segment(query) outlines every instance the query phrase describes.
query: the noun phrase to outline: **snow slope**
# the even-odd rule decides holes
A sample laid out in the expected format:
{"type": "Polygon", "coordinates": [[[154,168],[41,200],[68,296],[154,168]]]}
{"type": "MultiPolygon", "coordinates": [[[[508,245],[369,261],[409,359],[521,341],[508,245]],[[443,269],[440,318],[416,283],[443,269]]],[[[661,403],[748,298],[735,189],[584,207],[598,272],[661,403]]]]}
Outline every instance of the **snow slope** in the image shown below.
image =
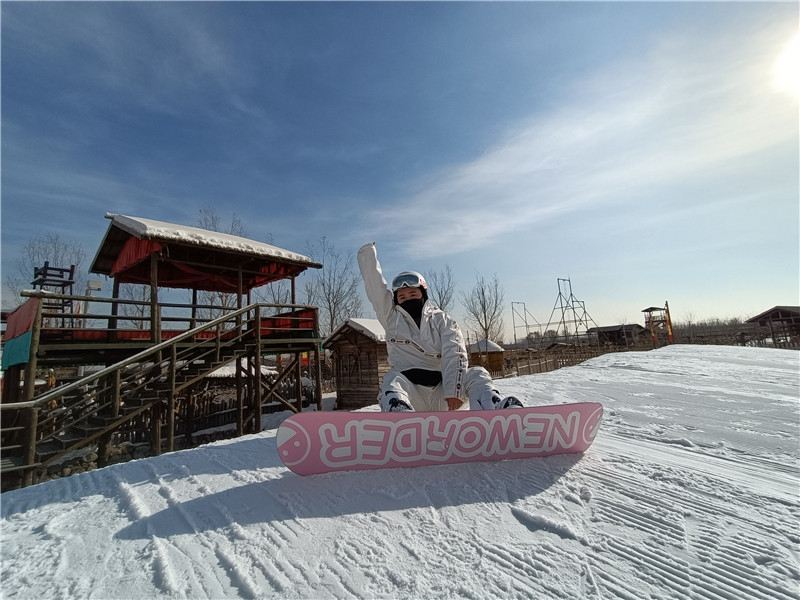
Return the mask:
{"type": "Polygon", "coordinates": [[[300,477],[283,468],[276,454],[274,431],[108,468],[2,494],[2,591],[4,597],[52,598],[233,597],[326,598],[667,598],[787,600],[800,597],[800,480],[798,476],[800,381],[800,353],[784,350],[723,347],[675,346],[651,352],[611,354],[549,374],[501,380],[500,391],[522,395],[531,404],[599,399],[607,407],[606,418],[594,446],[582,456],[300,477]]]}

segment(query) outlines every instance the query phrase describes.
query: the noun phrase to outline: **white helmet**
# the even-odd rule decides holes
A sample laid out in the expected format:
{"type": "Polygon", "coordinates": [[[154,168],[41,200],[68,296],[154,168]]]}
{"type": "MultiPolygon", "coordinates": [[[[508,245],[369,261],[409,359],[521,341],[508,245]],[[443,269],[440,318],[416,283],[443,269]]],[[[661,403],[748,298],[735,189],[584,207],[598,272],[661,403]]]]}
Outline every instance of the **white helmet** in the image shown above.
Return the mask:
{"type": "Polygon", "coordinates": [[[425,290],[429,289],[427,283],[424,277],[420,273],[412,271],[405,271],[396,275],[392,281],[391,287],[393,292],[395,292],[401,288],[406,287],[419,287],[425,290]]]}
{"type": "Polygon", "coordinates": [[[395,276],[392,282],[391,286],[394,297],[394,302],[397,303],[397,291],[404,287],[415,288],[419,288],[422,293],[423,301],[428,299],[427,289],[428,291],[428,285],[424,277],[420,273],[412,271],[403,271],[395,276]]]}

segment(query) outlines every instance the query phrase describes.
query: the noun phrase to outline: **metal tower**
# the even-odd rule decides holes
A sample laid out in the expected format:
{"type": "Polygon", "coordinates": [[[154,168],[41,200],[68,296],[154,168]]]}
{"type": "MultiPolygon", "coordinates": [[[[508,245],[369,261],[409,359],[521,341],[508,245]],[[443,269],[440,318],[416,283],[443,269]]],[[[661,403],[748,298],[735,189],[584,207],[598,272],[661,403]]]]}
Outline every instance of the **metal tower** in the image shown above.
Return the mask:
{"type": "Polygon", "coordinates": [[[597,328],[597,325],[586,310],[585,303],[574,296],[570,278],[557,278],[558,295],[546,327],[545,332],[555,329],[556,337],[553,341],[577,344],[588,340],[588,331],[590,324],[597,328]]]}
{"type": "Polygon", "coordinates": [[[512,302],[512,319],[514,334],[514,344],[517,345],[518,341],[518,330],[524,330],[524,338],[526,341],[526,347],[530,347],[531,329],[535,325],[540,339],[542,332],[542,325],[531,313],[527,311],[526,306],[524,302],[512,302]]]}

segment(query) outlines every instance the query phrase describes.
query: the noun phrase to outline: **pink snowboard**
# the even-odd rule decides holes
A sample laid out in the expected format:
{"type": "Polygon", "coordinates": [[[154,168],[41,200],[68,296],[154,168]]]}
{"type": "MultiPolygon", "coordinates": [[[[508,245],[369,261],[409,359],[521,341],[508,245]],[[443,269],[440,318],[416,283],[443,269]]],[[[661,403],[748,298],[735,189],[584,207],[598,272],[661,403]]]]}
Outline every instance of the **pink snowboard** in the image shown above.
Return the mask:
{"type": "Polygon", "coordinates": [[[599,403],[576,403],[491,411],[414,412],[396,413],[364,412],[312,412],[296,414],[284,421],[277,432],[277,447],[280,458],[289,469],[302,476],[337,471],[424,466],[440,464],[542,457],[551,455],[583,452],[590,446],[600,425],[603,409],[599,403]]]}

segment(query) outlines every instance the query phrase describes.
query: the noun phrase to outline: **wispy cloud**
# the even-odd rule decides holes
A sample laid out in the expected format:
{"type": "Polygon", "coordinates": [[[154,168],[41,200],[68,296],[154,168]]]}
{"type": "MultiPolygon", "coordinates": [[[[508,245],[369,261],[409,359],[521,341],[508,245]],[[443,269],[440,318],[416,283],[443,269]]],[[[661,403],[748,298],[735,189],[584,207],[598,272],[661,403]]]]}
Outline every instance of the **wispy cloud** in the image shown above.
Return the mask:
{"type": "MultiPolygon", "coordinates": [[[[711,175],[715,170],[767,151],[783,143],[798,139],[797,101],[771,93],[770,65],[784,40],[771,31],[757,36],[729,36],[724,40],[692,41],[689,37],[664,40],[648,57],[604,69],[574,87],[572,102],[550,113],[536,115],[517,126],[480,157],[416,183],[418,190],[390,207],[377,209],[368,216],[366,229],[400,247],[407,255],[421,258],[442,256],[483,247],[516,232],[541,226],[543,222],[584,209],[603,209],[632,198],[656,200],[660,187],[711,175]]],[[[702,202],[704,198],[690,198],[683,202],[702,202]]]]}
{"type": "Polygon", "coordinates": [[[61,7],[16,6],[4,11],[4,34],[9,37],[15,46],[35,55],[42,61],[57,64],[70,57],[72,79],[80,82],[80,89],[65,92],[61,100],[66,103],[104,106],[110,103],[122,111],[131,106],[173,117],[202,114],[213,121],[229,118],[232,111],[247,119],[252,127],[271,127],[271,119],[261,105],[252,101],[242,89],[247,85],[246,74],[236,53],[235,40],[216,32],[214,17],[197,5],[134,3],[85,5],[79,9],[68,3],[61,7]],[[48,36],[41,36],[41,30],[49,31],[48,36]],[[217,110],[222,104],[227,111],[217,110]],[[220,102],[210,101],[219,96],[220,102]]]}

